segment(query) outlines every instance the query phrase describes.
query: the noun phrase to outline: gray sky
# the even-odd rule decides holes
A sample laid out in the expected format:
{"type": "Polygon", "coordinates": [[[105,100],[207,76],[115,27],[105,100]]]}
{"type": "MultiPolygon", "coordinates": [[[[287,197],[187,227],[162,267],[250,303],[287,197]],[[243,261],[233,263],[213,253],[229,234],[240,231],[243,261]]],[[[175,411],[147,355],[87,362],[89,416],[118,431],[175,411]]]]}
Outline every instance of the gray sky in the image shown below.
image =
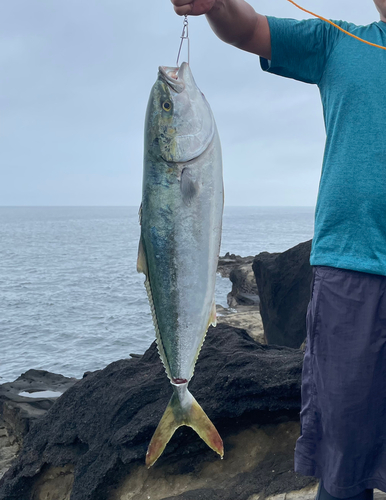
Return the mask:
{"type": "MultiPolygon", "coordinates": [[[[163,0],[0,0],[0,205],[139,205],[141,197],[144,117],[149,93],[156,78],[159,65],[175,65],[183,19],[175,15],[171,3],[163,0]]],[[[226,205],[315,205],[324,144],[324,128],[318,89],[314,86],[262,73],[257,56],[242,52],[218,40],[203,17],[189,19],[192,70],[196,81],[211,105],[219,130],[223,152],[226,205]]],[[[299,0],[302,6],[331,19],[342,19],[359,24],[367,24],[380,18],[371,0],[299,0]]],[[[251,5],[262,14],[302,19],[308,17],[285,0],[252,0],[251,5]]]]}

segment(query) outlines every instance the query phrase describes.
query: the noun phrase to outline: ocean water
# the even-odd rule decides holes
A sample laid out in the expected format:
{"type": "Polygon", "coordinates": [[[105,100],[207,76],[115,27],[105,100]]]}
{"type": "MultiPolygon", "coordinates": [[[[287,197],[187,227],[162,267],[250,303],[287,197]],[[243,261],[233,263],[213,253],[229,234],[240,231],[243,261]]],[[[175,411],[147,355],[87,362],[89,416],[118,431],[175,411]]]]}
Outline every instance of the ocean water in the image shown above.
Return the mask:
{"type": "MultiPolygon", "coordinates": [[[[42,369],[80,378],[85,371],[100,369],[115,360],[129,357],[130,353],[143,353],[154,339],[154,331],[146,293],[143,285],[144,277],[136,272],[136,264],[139,229],[137,207],[0,207],[0,383],[13,380],[29,368],[42,369]]],[[[314,208],[309,207],[226,207],[224,212],[221,256],[228,252],[244,256],[257,254],[263,251],[280,252],[312,237],[314,208]]],[[[216,302],[226,307],[226,295],[231,289],[230,281],[217,276],[216,302]]]]}

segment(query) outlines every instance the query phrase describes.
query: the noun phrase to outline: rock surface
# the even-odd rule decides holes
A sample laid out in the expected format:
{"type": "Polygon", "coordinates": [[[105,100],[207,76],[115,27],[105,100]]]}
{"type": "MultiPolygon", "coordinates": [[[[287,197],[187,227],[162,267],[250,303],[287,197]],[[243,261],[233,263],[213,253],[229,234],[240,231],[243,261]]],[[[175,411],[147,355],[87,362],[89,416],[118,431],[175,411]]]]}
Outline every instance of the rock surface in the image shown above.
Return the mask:
{"type": "Polygon", "coordinates": [[[256,256],[253,263],[253,270],[255,275],[260,298],[260,310],[266,339],[268,344],[281,345],[299,349],[306,337],[306,326],[305,322],[307,306],[310,298],[310,288],[312,276],[312,271],[309,261],[311,246],[311,240],[296,246],[282,253],[272,253],[265,252],[256,256]]]}
{"type": "MultiPolygon", "coordinates": [[[[264,500],[314,500],[318,489],[318,485],[317,483],[314,485],[312,485],[300,490],[282,494],[269,496],[264,500]]],[[[386,494],[380,490],[374,489],[374,500],[383,500],[386,498],[386,494]]],[[[261,499],[261,496],[257,495],[249,498],[248,500],[257,500],[261,499]]]]}
{"type": "Polygon", "coordinates": [[[222,306],[216,305],[217,313],[217,324],[228,325],[237,328],[243,329],[256,341],[262,344],[266,344],[264,333],[263,325],[259,309],[257,306],[238,306],[235,308],[223,308],[222,306]]]}
{"type": "Polygon", "coordinates": [[[225,444],[229,450],[223,461],[215,460],[195,465],[187,474],[176,470],[173,465],[163,466],[149,471],[142,466],[137,466],[110,496],[108,500],[142,500],[148,498],[155,500],[175,499],[182,500],[231,500],[246,499],[258,491],[266,495],[274,494],[282,489],[284,485],[288,492],[295,487],[299,488],[299,481],[311,482],[309,479],[297,477],[293,472],[293,449],[299,433],[299,424],[295,422],[286,422],[276,425],[254,425],[243,431],[237,432],[225,439],[225,444]]]}
{"type": "Polygon", "coordinates": [[[281,347],[261,345],[252,340],[244,330],[219,325],[215,328],[210,328],[196,367],[196,373],[190,384],[190,389],[222,435],[225,446],[225,457],[222,462],[189,427],[179,429],[154,467],[148,470],[143,466],[147,446],[171,395],[171,390],[154,343],[141,358],[117,361],[104,369],[90,374],[67,390],[43,416],[36,420],[25,437],[23,447],[13,465],[0,482],[0,500],[121,500],[176,499],[247,500],[255,494],[272,495],[301,489],[313,483],[314,479],[297,476],[293,471],[293,447],[299,433],[300,385],[302,355],[300,351],[281,347]]]}
{"type": "Polygon", "coordinates": [[[250,256],[246,257],[242,257],[234,254],[227,253],[224,257],[219,257],[217,272],[224,278],[228,277],[232,283],[232,289],[227,298],[228,305],[233,308],[238,305],[249,306],[258,306],[259,300],[255,277],[252,268],[254,257],[250,256]]]}
{"type": "Polygon", "coordinates": [[[3,419],[0,419],[0,479],[4,474],[10,467],[13,461],[19,452],[20,446],[15,437],[9,430],[6,424],[3,419]]]}
{"type": "Polygon", "coordinates": [[[231,270],[229,278],[232,283],[232,289],[227,298],[227,302],[230,307],[237,307],[238,305],[249,306],[259,306],[260,301],[257,288],[256,281],[252,267],[252,263],[250,262],[238,266],[231,270]]]}
{"type": "Polygon", "coordinates": [[[24,437],[34,422],[45,414],[54,403],[58,396],[62,394],[78,380],[40,370],[30,370],[23,374],[15,381],[0,385],[0,477],[2,477],[11,464],[23,442],[24,437]]]}
{"type": "Polygon", "coordinates": [[[217,272],[221,274],[222,277],[226,278],[230,276],[231,271],[237,267],[250,264],[252,267],[253,259],[254,261],[254,256],[241,257],[240,255],[230,254],[228,251],[224,256],[220,256],[218,263],[217,272]]]}
{"type": "Polygon", "coordinates": [[[20,443],[28,431],[31,423],[46,413],[46,412],[53,404],[57,398],[76,383],[77,379],[71,378],[41,370],[28,370],[14,381],[0,385],[0,414],[15,436],[20,443]]]}
{"type": "Polygon", "coordinates": [[[228,277],[232,283],[232,289],[227,297],[228,309],[217,305],[217,323],[245,329],[252,338],[258,342],[262,343],[266,343],[264,333],[263,325],[260,313],[259,306],[260,301],[257,288],[256,281],[252,267],[254,256],[242,257],[228,253],[224,256],[219,258],[218,272],[224,277],[228,277]]]}

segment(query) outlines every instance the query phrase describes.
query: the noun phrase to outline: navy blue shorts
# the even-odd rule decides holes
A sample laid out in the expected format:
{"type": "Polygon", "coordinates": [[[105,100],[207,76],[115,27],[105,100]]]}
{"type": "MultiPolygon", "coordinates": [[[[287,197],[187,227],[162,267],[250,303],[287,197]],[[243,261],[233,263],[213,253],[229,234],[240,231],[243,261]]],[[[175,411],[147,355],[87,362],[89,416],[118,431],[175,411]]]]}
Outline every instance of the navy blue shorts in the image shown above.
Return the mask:
{"type": "Polygon", "coordinates": [[[295,471],[302,474],[322,479],[325,489],[332,495],[339,498],[345,498],[356,495],[365,489],[377,488],[386,492],[386,277],[377,275],[315,265],[312,289],[312,294],[307,313],[307,344],[303,366],[302,385],[301,435],[296,444],[295,457],[295,471]]]}

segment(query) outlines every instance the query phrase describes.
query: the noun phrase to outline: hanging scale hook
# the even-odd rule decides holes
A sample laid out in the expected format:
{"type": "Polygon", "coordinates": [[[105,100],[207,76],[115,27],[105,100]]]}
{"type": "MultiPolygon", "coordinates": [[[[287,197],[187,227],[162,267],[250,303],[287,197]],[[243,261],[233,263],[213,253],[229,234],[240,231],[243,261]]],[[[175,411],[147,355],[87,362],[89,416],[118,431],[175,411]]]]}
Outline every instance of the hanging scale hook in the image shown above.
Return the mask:
{"type": "Polygon", "coordinates": [[[181,35],[181,40],[177,57],[176,66],[178,69],[179,65],[179,60],[182,47],[184,40],[187,40],[188,50],[188,64],[190,64],[190,45],[188,29],[188,17],[186,14],[184,17],[182,34],[181,35]]]}

